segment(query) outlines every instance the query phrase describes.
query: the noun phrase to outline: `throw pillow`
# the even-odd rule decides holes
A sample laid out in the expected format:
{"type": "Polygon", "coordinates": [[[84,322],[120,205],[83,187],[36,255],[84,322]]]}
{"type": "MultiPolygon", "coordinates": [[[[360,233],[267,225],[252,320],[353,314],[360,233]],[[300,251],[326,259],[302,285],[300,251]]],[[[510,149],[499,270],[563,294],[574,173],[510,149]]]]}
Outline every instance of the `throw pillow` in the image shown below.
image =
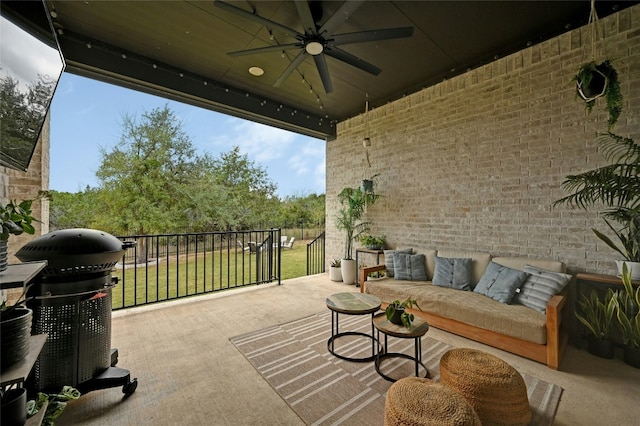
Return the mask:
{"type": "Polygon", "coordinates": [[[471,290],[472,264],[472,258],[449,258],[434,256],[435,266],[434,276],[432,282],[435,285],[463,290],[467,291],[471,290]]]}
{"type": "Polygon", "coordinates": [[[491,261],[483,275],[473,291],[489,297],[502,303],[509,304],[512,300],[516,291],[528,277],[527,273],[519,270],[507,267],[491,261]]]}
{"type": "Polygon", "coordinates": [[[529,275],[519,291],[514,297],[514,302],[516,302],[534,309],[545,314],[547,304],[552,297],[563,290],[572,277],[571,275],[567,274],[549,271],[535,267],[527,264],[524,269],[529,275]]]}
{"type": "Polygon", "coordinates": [[[427,281],[427,277],[426,273],[425,264],[426,259],[424,254],[418,254],[394,253],[394,259],[395,279],[400,280],[427,281]]]}
{"type": "Polygon", "coordinates": [[[410,254],[414,252],[412,248],[405,248],[407,249],[388,250],[384,250],[385,266],[385,272],[386,276],[390,277],[394,277],[395,271],[394,265],[394,261],[393,257],[395,253],[406,253],[410,254]]]}

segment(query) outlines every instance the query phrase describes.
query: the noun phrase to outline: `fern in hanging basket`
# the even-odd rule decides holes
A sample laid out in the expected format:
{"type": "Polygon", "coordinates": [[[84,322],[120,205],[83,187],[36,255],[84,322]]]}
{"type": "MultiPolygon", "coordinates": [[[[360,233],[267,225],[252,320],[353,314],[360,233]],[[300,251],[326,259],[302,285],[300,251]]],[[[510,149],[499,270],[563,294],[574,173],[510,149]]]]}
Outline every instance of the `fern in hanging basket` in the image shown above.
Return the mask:
{"type": "Polygon", "coordinates": [[[585,110],[590,113],[595,105],[597,98],[604,97],[606,101],[606,108],[609,114],[608,123],[608,129],[611,130],[617,121],[621,113],[623,99],[618,78],[618,73],[612,65],[610,60],[606,60],[600,64],[597,64],[593,61],[583,64],[571,81],[576,82],[576,89],[577,95],[585,101],[585,110]]]}

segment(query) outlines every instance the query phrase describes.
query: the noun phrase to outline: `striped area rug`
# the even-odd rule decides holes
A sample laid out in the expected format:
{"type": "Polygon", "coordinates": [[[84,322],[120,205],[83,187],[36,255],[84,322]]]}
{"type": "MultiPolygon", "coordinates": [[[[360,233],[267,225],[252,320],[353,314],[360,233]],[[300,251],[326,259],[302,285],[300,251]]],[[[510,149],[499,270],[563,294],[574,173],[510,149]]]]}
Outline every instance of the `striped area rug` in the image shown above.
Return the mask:
{"type": "MultiPolygon", "coordinates": [[[[370,426],[383,424],[385,394],[391,383],[378,375],[372,362],[357,363],[342,360],[330,354],[327,349],[327,341],[331,334],[331,313],[327,311],[291,322],[229,339],[237,348],[307,425],[357,425],[370,426]]],[[[552,424],[562,391],[560,387],[523,374],[533,414],[532,425],[548,425],[552,424]]],[[[431,379],[439,380],[439,359],[451,346],[430,338],[427,333],[422,339],[423,362],[427,368],[431,379]]],[[[344,336],[336,340],[334,349],[337,353],[351,357],[365,357],[371,353],[371,341],[363,337],[344,336]]],[[[381,369],[386,375],[396,378],[414,375],[414,365],[412,361],[399,358],[389,358],[382,363],[381,369]]],[[[371,330],[370,315],[356,316],[340,315],[340,331],[359,331],[369,334],[371,330]]],[[[414,354],[414,339],[400,339],[388,337],[389,351],[414,354]]]]}

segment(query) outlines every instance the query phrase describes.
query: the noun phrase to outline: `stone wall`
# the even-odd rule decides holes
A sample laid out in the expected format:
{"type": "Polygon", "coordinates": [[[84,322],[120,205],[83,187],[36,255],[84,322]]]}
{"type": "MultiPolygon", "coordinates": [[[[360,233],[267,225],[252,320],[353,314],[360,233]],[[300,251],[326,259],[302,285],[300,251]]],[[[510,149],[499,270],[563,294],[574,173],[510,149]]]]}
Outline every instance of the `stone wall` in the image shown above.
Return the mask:
{"type": "MultiPolygon", "coordinates": [[[[588,212],[552,206],[553,202],[564,195],[560,185],[566,175],[585,171],[606,163],[593,144],[595,133],[607,130],[607,116],[603,100],[599,100],[592,114],[586,115],[583,102],[576,99],[574,85],[571,80],[579,65],[591,59],[590,31],[584,27],[521,51],[411,95],[339,124],[337,140],[327,142],[327,260],[343,257],[343,235],[335,229],[334,219],[338,204],[336,196],[344,186],[357,186],[364,176],[380,173],[376,190],[382,199],[368,210],[368,217],[375,223],[371,233],[387,235],[387,246],[488,251],[495,255],[513,255],[556,259],[565,262],[572,272],[582,271],[614,273],[616,254],[593,235],[591,228],[606,229],[595,209],[588,212]],[[367,165],[362,141],[366,126],[369,130],[371,169],[367,165]]],[[[614,131],[640,142],[640,6],[635,6],[600,20],[604,38],[598,41],[595,60],[611,58],[619,74],[624,101],[623,113],[614,131]]]]}

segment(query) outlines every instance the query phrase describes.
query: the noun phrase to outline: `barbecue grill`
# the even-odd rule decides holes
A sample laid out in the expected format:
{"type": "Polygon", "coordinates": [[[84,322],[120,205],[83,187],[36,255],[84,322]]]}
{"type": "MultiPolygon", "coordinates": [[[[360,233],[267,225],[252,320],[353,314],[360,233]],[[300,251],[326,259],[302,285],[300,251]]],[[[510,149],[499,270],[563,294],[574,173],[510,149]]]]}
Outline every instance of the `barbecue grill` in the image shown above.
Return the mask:
{"type": "Polygon", "coordinates": [[[118,360],[118,349],[111,349],[111,289],[117,285],[117,278],[111,276],[111,271],[127,250],[136,244],[132,242],[123,242],[104,231],[77,228],[51,232],[33,240],[21,248],[15,255],[23,262],[46,260],[47,266],[29,289],[27,295],[27,306],[33,310],[33,334],[48,333],[47,341],[36,362],[31,386],[37,391],[59,390],[62,386],[71,385],[84,393],[94,390],[120,386],[126,395],[132,394],[137,386],[137,379],[130,380],[130,371],[115,366],[118,360]]]}

